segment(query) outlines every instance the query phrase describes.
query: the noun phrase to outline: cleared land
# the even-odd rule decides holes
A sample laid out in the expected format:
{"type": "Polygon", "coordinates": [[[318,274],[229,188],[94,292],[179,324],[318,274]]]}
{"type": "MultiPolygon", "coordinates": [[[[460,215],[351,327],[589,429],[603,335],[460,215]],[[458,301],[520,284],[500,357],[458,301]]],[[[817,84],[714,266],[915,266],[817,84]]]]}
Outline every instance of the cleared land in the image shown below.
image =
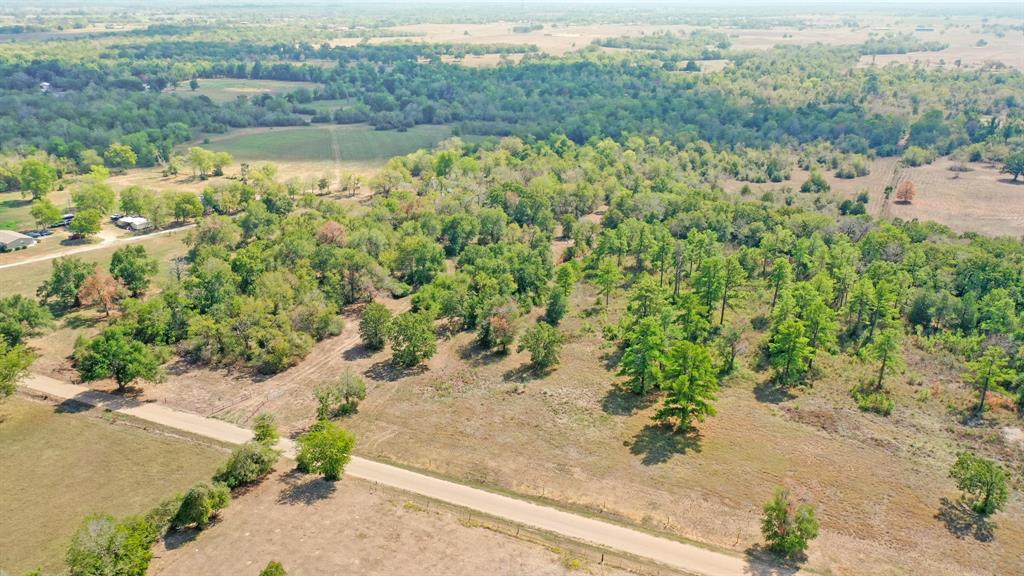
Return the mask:
{"type": "Polygon", "coordinates": [[[161,434],[148,432],[93,411],[74,413],[82,408],[77,405],[54,406],[16,397],[0,404],[0,474],[0,534],[0,568],[16,575],[37,568],[52,573],[61,571],[67,541],[85,516],[94,513],[121,515],[143,513],[166,497],[210,476],[226,455],[222,450],[161,434]]]}
{"type": "Polygon", "coordinates": [[[216,102],[226,102],[235,100],[239,96],[251,97],[266,93],[273,94],[285,94],[301,88],[314,89],[318,84],[310,82],[267,80],[260,80],[225,78],[204,79],[200,78],[199,87],[194,91],[190,89],[187,82],[183,83],[177,88],[167,89],[168,92],[184,96],[206,96],[216,102]]]}
{"type": "MultiPolygon", "coordinates": [[[[609,352],[600,338],[600,323],[615,320],[620,310],[591,316],[595,293],[582,285],[573,297],[573,312],[563,325],[569,337],[559,368],[540,377],[525,369],[526,354],[497,355],[477,349],[473,334],[462,334],[443,342],[424,370],[394,371],[387,352],[371,354],[358,344],[353,316],[341,336],[320,343],[303,363],[288,372],[260,382],[214,370],[192,370],[145,389],[144,397],[242,423],[263,409],[273,411],[291,432],[310,425],[315,411],[312,388],[349,367],[368,377],[368,396],[357,415],[343,422],[360,436],[359,453],[404,463],[470,482],[546,499],[738,551],[753,549],[759,541],[759,508],[778,484],[818,504],[823,534],[811,547],[808,568],[840,575],[924,571],[930,574],[1003,574],[1024,568],[1018,552],[1024,545],[1024,503],[1017,497],[998,517],[994,541],[967,525],[955,505],[957,491],[946,474],[955,453],[968,441],[1024,459],[1024,446],[1002,437],[996,424],[973,429],[955,424],[947,405],[968,405],[970,396],[953,361],[936,362],[908,344],[908,369],[889,384],[898,403],[896,413],[888,419],[858,411],[849,396],[850,388],[875,368],[848,358],[823,358],[814,387],[791,395],[774,393],[746,364],[724,385],[716,416],[700,427],[700,433],[682,437],[650,423],[655,406],[618,390],[609,352]],[[983,566],[974,561],[980,554],[989,560],[983,566]]],[[[735,313],[747,317],[766,311],[752,299],[738,303],[735,313]]],[[[746,327],[745,349],[751,352],[765,335],[746,327]]],[[[391,302],[399,310],[407,301],[391,302]]]]}
{"type": "Polygon", "coordinates": [[[382,162],[391,157],[410,153],[421,148],[430,148],[452,134],[447,126],[421,125],[404,132],[394,131],[378,131],[366,125],[337,126],[331,125],[294,128],[277,128],[238,134],[231,133],[211,140],[205,147],[213,150],[230,152],[237,160],[245,161],[302,162],[332,161],[340,163],[351,162],[357,163],[382,162]]]}
{"type": "Polygon", "coordinates": [[[224,518],[193,541],[175,538],[159,545],[149,573],[162,576],[189,575],[209,572],[211,565],[224,574],[255,574],[270,560],[280,561],[291,574],[348,574],[382,575],[399,574],[514,574],[553,575],[568,574],[581,569],[595,575],[626,575],[623,571],[599,565],[597,557],[548,545],[541,546],[501,533],[501,528],[449,509],[352,478],[336,483],[286,472],[276,474],[232,503],[223,514],[224,518]]]}

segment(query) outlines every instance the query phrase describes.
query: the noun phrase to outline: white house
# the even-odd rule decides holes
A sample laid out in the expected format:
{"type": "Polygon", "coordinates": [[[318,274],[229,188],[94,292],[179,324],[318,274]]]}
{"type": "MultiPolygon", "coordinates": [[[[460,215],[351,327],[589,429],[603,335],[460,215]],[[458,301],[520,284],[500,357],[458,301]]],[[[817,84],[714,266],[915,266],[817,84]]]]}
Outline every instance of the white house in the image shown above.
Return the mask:
{"type": "Polygon", "coordinates": [[[125,216],[116,221],[117,226],[125,229],[129,229],[135,231],[140,231],[148,229],[152,227],[151,223],[147,218],[136,216],[125,216]]]}

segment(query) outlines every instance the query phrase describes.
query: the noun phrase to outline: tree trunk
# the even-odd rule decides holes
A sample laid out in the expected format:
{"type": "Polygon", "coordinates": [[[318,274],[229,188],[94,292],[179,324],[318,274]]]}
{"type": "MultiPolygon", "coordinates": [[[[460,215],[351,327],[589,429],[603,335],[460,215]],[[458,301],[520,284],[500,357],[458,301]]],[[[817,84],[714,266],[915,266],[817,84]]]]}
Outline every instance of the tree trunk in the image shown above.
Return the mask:
{"type": "Polygon", "coordinates": [[[889,357],[884,357],[882,361],[879,372],[878,381],[875,389],[881,389],[888,358],[889,357]]]}
{"type": "Polygon", "coordinates": [[[976,416],[982,416],[983,414],[985,402],[989,385],[988,379],[986,379],[982,387],[980,395],[979,403],[977,407],[975,412],[976,416]]]}

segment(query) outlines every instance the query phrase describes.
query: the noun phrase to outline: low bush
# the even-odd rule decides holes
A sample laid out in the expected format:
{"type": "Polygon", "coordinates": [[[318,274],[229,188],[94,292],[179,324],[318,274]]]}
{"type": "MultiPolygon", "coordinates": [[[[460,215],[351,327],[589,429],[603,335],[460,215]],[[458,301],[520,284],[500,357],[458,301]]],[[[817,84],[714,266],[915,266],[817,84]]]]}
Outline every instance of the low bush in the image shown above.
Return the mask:
{"type": "Polygon", "coordinates": [[[249,442],[236,449],[225,463],[213,477],[214,481],[223,484],[232,489],[259,481],[271,471],[279,458],[280,454],[268,445],[257,442],[249,442]]]}

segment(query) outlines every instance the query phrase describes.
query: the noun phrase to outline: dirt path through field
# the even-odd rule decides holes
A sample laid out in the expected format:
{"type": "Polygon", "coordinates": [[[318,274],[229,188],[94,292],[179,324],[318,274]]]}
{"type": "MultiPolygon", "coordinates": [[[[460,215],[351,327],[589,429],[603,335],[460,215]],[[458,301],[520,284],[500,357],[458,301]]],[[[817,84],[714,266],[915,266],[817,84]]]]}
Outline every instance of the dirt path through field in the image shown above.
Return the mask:
{"type": "MultiPolygon", "coordinates": [[[[646,558],[687,572],[716,576],[730,576],[747,573],[770,573],[771,568],[755,565],[742,558],[641,532],[637,530],[490,492],[374,461],[353,457],[345,472],[353,476],[403,490],[567,537],[646,558]]],[[[141,403],[120,397],[87,389],[44,376],[32,374],[21,383],[22,387],[55,399],[77,401],[227,443],[240,444],[252,439],[251,431],[226,422],[168,408],[155,403],[141,403]]],[[[277,446],[289,457],[294,457],[295,445],[291,440],[282,439],[277,446]]]]}

